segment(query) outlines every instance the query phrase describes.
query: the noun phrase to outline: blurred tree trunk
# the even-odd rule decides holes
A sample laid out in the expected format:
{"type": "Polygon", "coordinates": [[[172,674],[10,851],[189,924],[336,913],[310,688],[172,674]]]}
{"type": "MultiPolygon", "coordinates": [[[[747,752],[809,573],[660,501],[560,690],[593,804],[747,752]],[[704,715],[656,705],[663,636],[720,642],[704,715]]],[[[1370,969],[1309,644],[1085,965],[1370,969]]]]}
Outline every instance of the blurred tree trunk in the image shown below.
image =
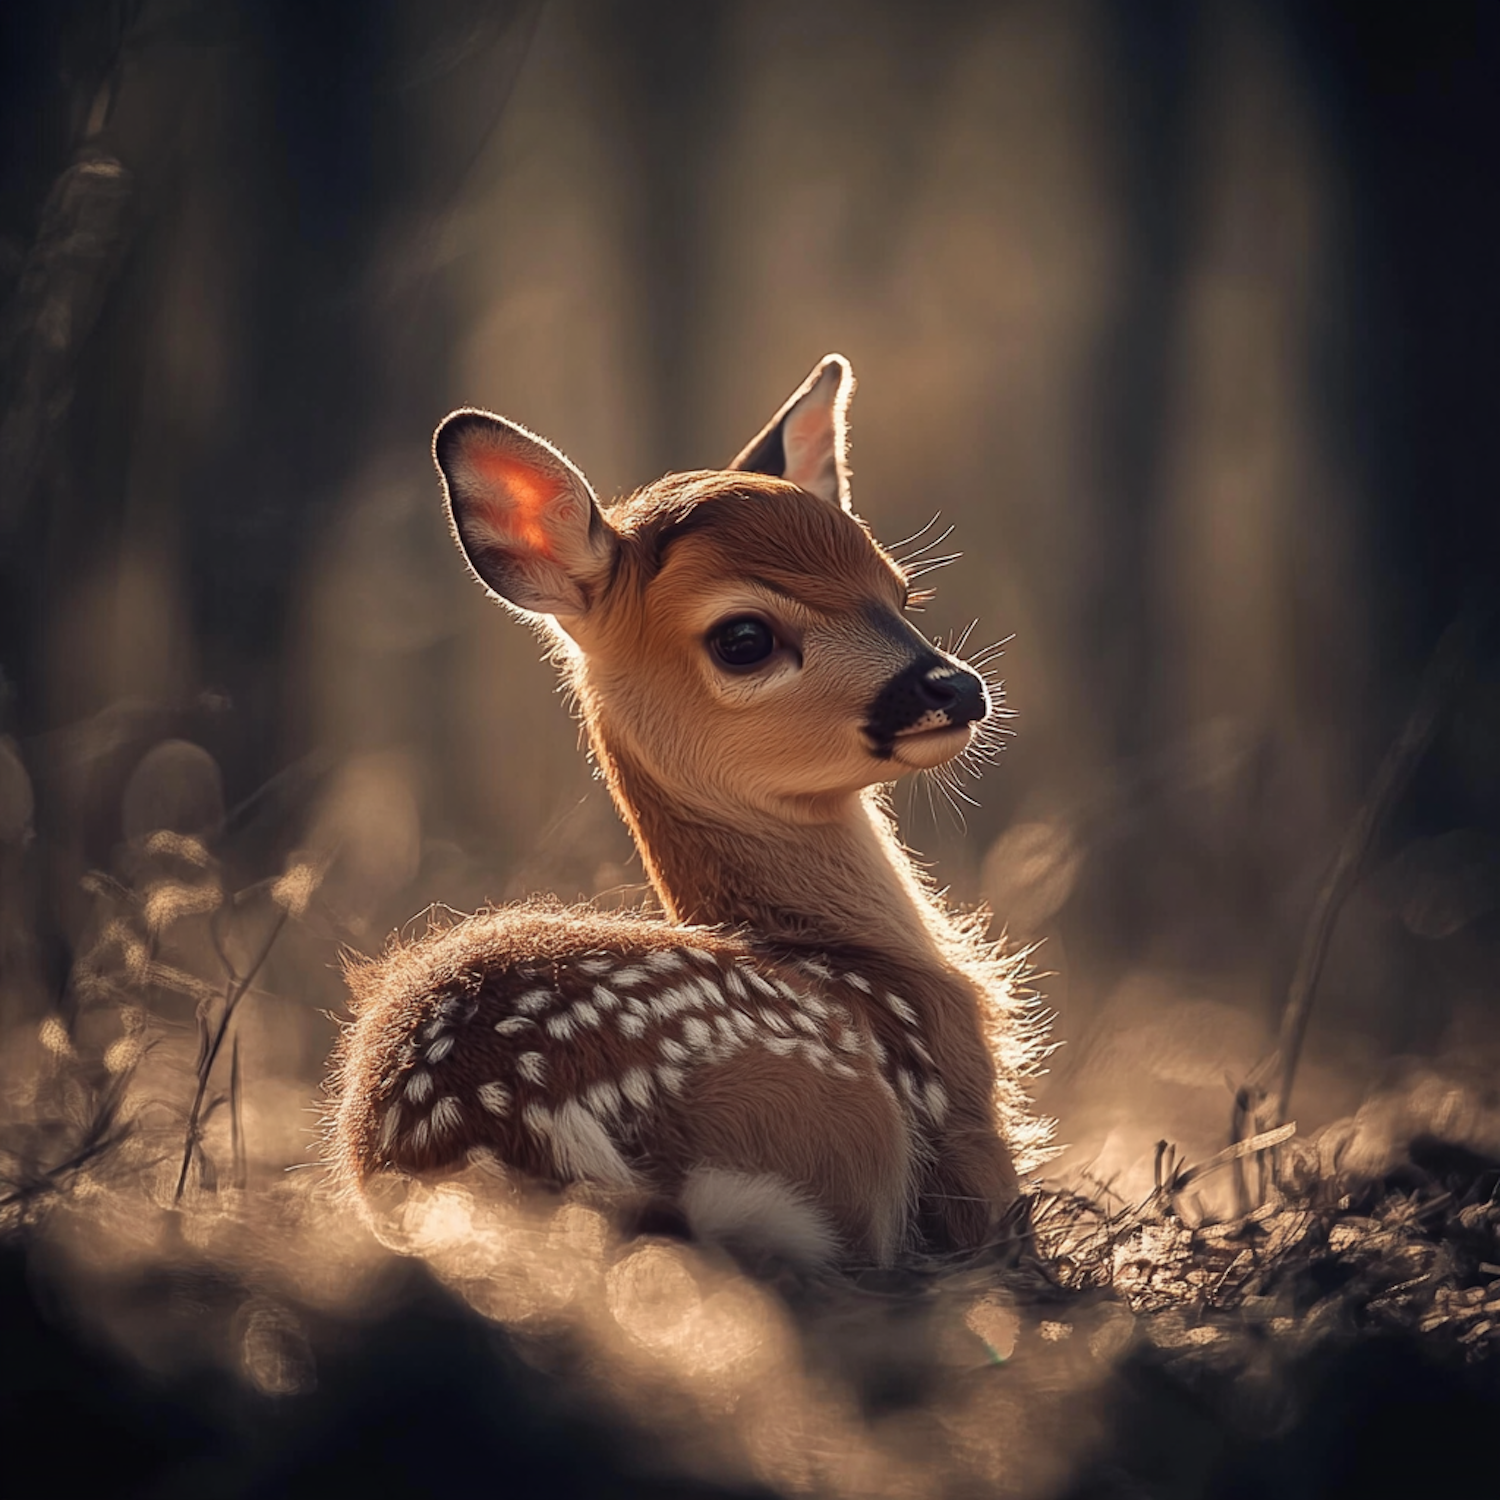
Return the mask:
{"type": "Polygon", "coordinates": [[[374,440],[424,447],[445,385],[449,329],[435,249],[444,214],[503,110],[529,41],[540,0],[341,3],[147,0],[143,5],[85,4],[12,33],[37,51],[7,59],[11,72],[76,79],[70,90],[34,87],[6,112],[11,127],[60,144],[59,173],[37,210],[11,210],[32,236],[0,334],[0,586],[5,709],[35,782],[53,989],[62,986],[76,879],[120,838],[120,790],[142,751],[164,734],[202,741],[224,766],[233,801],[261,785],[298,746],[286,719],[287,617],[307,551],[374,440]],[[65,144],[58,115],[76,123],[65,144]]]}

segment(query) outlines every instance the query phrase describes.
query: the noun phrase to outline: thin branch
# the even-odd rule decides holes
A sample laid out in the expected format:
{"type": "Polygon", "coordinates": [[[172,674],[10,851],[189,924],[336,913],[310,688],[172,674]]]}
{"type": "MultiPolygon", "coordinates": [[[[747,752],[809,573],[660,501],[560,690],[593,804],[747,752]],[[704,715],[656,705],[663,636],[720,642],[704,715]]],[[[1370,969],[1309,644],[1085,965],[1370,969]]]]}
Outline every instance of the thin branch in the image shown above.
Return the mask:
{"type": "Polygon", "coordinates": [[[1340,909],[1364,872],[1376,838],[1456,698],[1469,673],[1486,614],[1477,607],[1469,607],[1445,630],[1423,675],[1417,699],[1403,729],[1383,760],[1370,792],[1345,835],[1335,859],[1319,888],[1289,989],[1281,1023],[1277,1052],[1280,1074],[1278,1086],[1258,1115],[1265,1126],[1281,1125],[1289,1103],[1317,985],[1340,909]]]}
{"type": "Polygon", "coordinates": [[[133,1122],[119,1123],[117,1118],[125,1087],[134,1068],[129,1068],[114,1076],[98,1100],[88,1125],[76,1148],[62,1160],[16,1185],[13,1191],[0,1196],[0,1209],[9,1208],[62,1188],[66,1180],[122,1143],[133,1131],[133,1122]]]}
{"type": "Polygon", "coordinates": [[[226,990],[225,1005],[207,1053],[198,1070],[198,1081],[187,1123],[182,1160],[173,1202],[181,1202],[194,1151],[198,1144],[200,1124],[209,1082],[213,1067],[239,1003],[249,989],[256,975],[268,957],[288,918],[287,910],[281,908],[261,949],[244,975],[230,980],[226,990]]]}
{"type": "Polygon", "coordinates": [[[242,1097],[239,1037],[237,1032],[232,1043],[230,1093],[231,1129],[232,1183],[235,1188],[244,1189],[247,1179],[247,1166],[242,1111],[242,1097]]]}

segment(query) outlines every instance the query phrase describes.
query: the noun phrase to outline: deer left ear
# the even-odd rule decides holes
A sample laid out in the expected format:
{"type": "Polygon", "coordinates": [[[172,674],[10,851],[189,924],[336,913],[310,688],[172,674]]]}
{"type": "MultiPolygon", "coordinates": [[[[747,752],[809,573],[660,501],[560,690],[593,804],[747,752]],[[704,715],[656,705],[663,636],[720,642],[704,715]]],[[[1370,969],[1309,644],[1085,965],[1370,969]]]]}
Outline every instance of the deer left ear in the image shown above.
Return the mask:
{"type": "Polygon", "coordinates": [[[766,474],[786,479],[810,493],[849,512],[851,505],[847,450],[847,411],[856,385],[848,359],[832,353],[824,358],[760,433],[728,466],[732,470],[766,474]]]}
{"type": "Polygon", "coordinates": [[[551,615],[564,622],[587,615],[608,581],[619,539],[601,515],[593,492],[583,474],[555,448],[516,423],[479,410],[465,408],[446,417],[434,436],[434,455],[441,473],[455,534],[475,574],[499,599],[527,613],[551,615]]]}

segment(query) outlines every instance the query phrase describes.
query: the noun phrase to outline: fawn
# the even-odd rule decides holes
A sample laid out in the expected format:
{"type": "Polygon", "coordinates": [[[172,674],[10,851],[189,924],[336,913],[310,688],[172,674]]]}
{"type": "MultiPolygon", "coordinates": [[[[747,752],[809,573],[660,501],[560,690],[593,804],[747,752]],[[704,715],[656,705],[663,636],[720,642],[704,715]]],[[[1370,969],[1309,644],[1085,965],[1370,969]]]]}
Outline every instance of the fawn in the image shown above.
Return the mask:
{"type": "Polygon", "coordinates": [[[991,1234],[1048,1134],[1021,1092],[1042,1045],[1020,978],[1022,961],[983,939],[983,915],[948,910],[897,840],[885,785],[906,773],[942,767],[968,747],[994,709],[984,679],[910,625],[908,576],[850,510],[845,423],[854,380],[845,358],[828,355],[727,471],[674,473],[606,509],[566,457],[519,425],[476,409],[450,414],[433,440],[454,534],[472,572],[500,602],[540,629],[575,696],[597,765],[638,847],[664,917],[529,902],[486,911],[348,968],[354,1014],[333,1067],[334,1167],[358,1185],[381,1173],[424,1175],[480,1157],[523,1179],[592,1184],[668,1207],[698,1236],[803,1262],[889,1262],[906,1249],[978,1247],[991,1234]]]}

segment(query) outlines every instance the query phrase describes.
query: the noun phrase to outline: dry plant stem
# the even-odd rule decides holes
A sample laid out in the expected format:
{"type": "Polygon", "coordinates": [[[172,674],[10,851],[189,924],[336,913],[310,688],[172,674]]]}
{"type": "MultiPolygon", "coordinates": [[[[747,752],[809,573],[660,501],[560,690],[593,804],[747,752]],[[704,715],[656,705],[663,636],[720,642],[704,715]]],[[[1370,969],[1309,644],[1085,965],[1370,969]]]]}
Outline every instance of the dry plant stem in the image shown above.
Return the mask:
{"type": "MultiPolygon", "coordinates": [[[[230,968],[230,981],[226,991],[224,1008],[211,1040],[200,1061],[195,1092],[187,1123],[182,1159],[173,1203],[181,1201],[195,1148],[198,1144],[203,1108],[213,1067],[237,1008],[269,955],[287,920],[287,912],[283,909],[279,913],[261,949],[244,975],[236,977],[230,968]]],[[[235,1078],[230,1086],[235,1087],[235,1078]]]]}
{"type": "Polygon", "coordinates": [[[1281,1024],[1277,1052],[1280,1076],[1276,1090],[1259,1113],[1261,1129],[1281,1125],[1289,1102],[1318,980],[1340,909],[1364,871],[1371,848],[1388,815],[1413,774],[1468,674],[1485,615],[1471,606],[1449,625],[1440,639],[1422,679],[1417,700],[1401,732],[1383,760],[1369,794],[1344,837],[1335,860],[1320,886],[1291,982],[1281,1024]]]}
{"type": "Polygon", "coordinates": [[[243,1189],[246,1185],[247,1171],[242,1113],[242,1098],[239,1039],[237,1033],[232,1041],[231,1060],[230,1100],[232,1175],[233,1187],[243,1189]]]}
{"type": "Polygon", "coordinates": [[[118,1110],[131,1070],[126,1070],[114,1078],[100,1100],[80,1143],[66,1158],[16,1186],[13,1190],[0,1196],[0,1211],[24,1203],[61,1188],[65,1181],[120,1144],[132,1130],[129,1122],[118,1124],[118,1110]]]}

